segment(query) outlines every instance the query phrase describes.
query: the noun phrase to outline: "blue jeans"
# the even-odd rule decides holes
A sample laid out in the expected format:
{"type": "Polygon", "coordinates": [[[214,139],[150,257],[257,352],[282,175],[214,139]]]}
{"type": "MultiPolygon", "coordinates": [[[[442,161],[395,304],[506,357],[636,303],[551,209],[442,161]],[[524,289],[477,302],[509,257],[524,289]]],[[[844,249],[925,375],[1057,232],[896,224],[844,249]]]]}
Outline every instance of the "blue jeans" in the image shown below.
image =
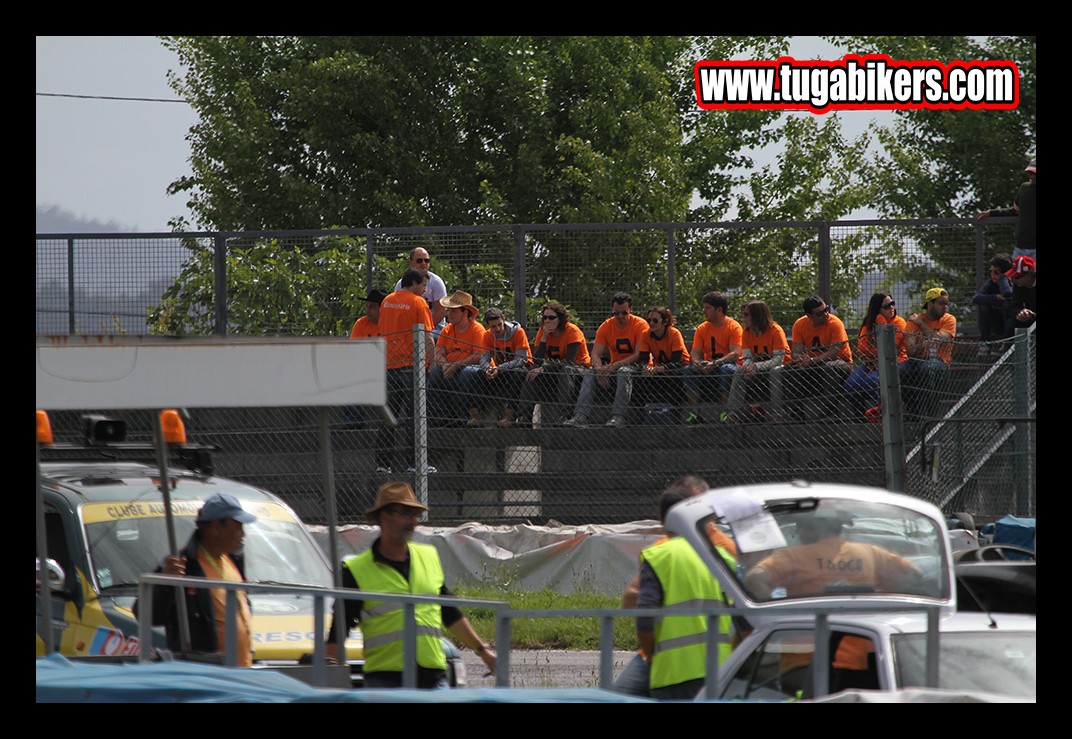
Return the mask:
{"type": "Polygon", "coordinates": [[[861,416],[870,408],[879,404],[879,373],[877,369],[871,369],[860,363],[844,382],[844,389],[846,396],[855,414],[861,416]]]}
{"type": "Polygon", "coordinates": [[[949,366],[939,358],[931,358],[925,359],[911,358],[906,362],[900,364],[899,369],[902,373],[902,389],[906,414],[922,418],[933,417],[938,413],[940,406],[940,393],[945,389],[949,374],[949,366]]]}
{"type": "Polygon", "coordinates": [[[739,367],[736,363],[727,363],[714,368],[711,373],[705,374],[700,372],[690,364],[683,367],[682,380],[685,390],[693,393],[702,398],[705,394],[713,395],[715,389],[728,393],[732,384],[733,377],[739,367]]]}
{"type": "Polygon", "coordinates": [[[598,383],[595,371],[591,369],[585,369],[573,417],[584,420],[590,419],[597,395],[605,396],[613,390],[613,397],[612,416],[625,416],[627,411],[632,393],[633,380],[636,370],[635,365],[626,365],[619,368],[609,375],[610,387],[604,390],[598,383]]]}
{"type": "Polygon", "coordinates": [[[444,375],[443,368],[437,365],[432,368],[429,374],[428,388],[429,406],[429,418],[436,420],[466,420],[469,407],[478,407],[473,392],[474,384],[482,372],[479,365],[473,364],[461,368],[448,380],[444,375]]]}

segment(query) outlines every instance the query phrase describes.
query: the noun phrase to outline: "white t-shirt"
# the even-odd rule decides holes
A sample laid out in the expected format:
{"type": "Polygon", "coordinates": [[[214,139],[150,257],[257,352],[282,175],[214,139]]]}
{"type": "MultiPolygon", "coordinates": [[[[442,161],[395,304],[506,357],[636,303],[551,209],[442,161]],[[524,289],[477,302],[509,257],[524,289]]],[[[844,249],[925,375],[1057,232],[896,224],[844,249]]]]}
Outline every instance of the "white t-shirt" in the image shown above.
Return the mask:
{"type": "MultiPolygon", "coordinates": [[[[430,311],[435,315],[434,304],[447,295],[446,287],[444,281],[437,275],[430,271],[428,273],[428,282],[423,296],[429,304],[430,311]]],[[[436,326],[437,329],[442,329],[446,323],[445,316],[436,326]]],[[[400,278],[394,287],[394,290],[402,289],[401,280],[400,278]]]]}

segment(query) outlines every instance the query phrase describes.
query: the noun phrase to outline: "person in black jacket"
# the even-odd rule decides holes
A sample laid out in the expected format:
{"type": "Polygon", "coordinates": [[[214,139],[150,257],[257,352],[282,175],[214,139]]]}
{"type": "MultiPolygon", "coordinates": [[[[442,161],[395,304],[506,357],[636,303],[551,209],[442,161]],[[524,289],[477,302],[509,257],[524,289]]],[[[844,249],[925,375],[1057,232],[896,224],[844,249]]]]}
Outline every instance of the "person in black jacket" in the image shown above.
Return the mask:
{"type": "Polygon", "coordinates": [[[1029,181],[1020,184],[1013,206],[1006,208],[992,208],[978,213],[979,220],[992,216],[1017,216],[1016,233],[1016,244],[1011,257],[1029,256],[1037,260],[1036,216],[1037,186],[1036,159],[1032,158],[1025,169],[1029,181]]]}
{"type": "MultiPolygon", "coordinates": [[[[242,508],[241,504],[233,495],[217,493],[206,500],[197,517],[197,527],[179,554],[168,555],[155,573],[240,582],[245,581],[244,557],[239,553],[244,537],[243,524],[255,521],[256,517],[242,508]]],[[[186,587],[185,592],[186,613],[189,624],[191,651],[202,653],[221,653],[225,651],[225,635],[226,591],[222,588],[198,588],[186,587]]],[[[153,591],[153,626],[165,625],[168,648],[177,651],[182,650],[176,587],[154,586],[153,591]]],[[[247,593],[239,590],[237,622],[237,667],[252,666],[251,606],[247,593]]]]}

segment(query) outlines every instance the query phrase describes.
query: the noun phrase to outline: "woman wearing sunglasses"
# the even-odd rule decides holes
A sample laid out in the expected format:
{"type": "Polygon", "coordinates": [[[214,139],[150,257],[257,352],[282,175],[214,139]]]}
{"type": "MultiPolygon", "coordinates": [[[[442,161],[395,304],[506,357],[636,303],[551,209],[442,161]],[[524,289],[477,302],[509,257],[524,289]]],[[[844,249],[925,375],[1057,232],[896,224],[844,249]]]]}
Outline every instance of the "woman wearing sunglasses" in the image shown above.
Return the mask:
{"type": "Polygon", "coordinates": [[[877,361],[877,354],[878,325],[895,325],[897,330],[895,341],[898,365],[908,360],[905,344],[904,332],[906,320],[897,315],[895,301],[890,294],[882,292],[871,295],[866,314],[859,329],[859,337],[856,347],[856,367],[844,383],[846,396],[857,415],[864,416],[867,410],[878,405],[879,375],[877,361]]]}
{"type": "Polygon", "coordinates": [[[540,312],[541,319],[534,343],[536,347],[533,353],[534,366],[526,375],[521,392],[519,425],[530,427],[536,403],[541,403],[541,423],[556,423],[562,421],[572,408],[575,383],[590,363],[590,357],[585,337],[581,329],[570,321],[564,305],[555,302],[545,304],[540,312]]]}

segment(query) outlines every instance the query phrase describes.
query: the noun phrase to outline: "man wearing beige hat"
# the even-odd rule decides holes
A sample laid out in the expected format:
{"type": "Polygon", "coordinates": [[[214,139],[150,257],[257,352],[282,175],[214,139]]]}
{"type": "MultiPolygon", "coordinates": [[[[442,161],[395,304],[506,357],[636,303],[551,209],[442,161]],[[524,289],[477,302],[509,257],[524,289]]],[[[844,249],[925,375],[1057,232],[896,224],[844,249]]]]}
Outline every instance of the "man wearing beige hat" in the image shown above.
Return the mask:
{"type": "MultiPolygon", "coordinates": [[[[433,545],[413,542],[419,518],[429,508],[416,500],[412,487],[406,482],[388,482],[379,488],[373,507],[366,511],[367,519],[380,527],[380,535],[364,553],[344,559],[342,570],[342,586],[380,593],[401,593],[415,595],[450,595],[437,551],[433,545]]],[[[404,610],[402,604],[370,599],[337,601],[335,617],[345,618],[348,629],[360,622],[364,641],[364,683],[366,688],[402,687],[404,610]]],[[[482,640],[460,609],[447,605],[421,604],[414,608],[416,622],[417,688],[447,689],[446,659],[441,640],[444,626],[461,645],[471,649],[481,658],[490,674],[496,670],[495,650],[482,640]]],[[[336,631],[333,624],[327,640],[328,658],[337,658],[336,631]]]]}
{"type": "Polygon", "coordinates": [[[949,295],[941,286],[926,290],[922,311],[911,316],[906,320],[905,333],[905,345],[909,360],[900,364],[902,389],[905,394],[905,411],[913,416],[928,416],[937,410],[939,394],[947,381],[952,355],[952,344],[956,336],[956,319],[949,311],[949,295]]]}
{"type": "Polygon", "coordinates": [[[474,384],[480,375],[480,362],[484,352],[483,342],[486,330],[476,318],[478,310],[473,304],[472,295],[459,290],[439,301],[446,310],[448,323],[441,332],[437,340],[429,375],[429,416],[431,424],[441,426],[456,426],[471,421],[479,423],[479,405],[473,395],[474,384]]]}

